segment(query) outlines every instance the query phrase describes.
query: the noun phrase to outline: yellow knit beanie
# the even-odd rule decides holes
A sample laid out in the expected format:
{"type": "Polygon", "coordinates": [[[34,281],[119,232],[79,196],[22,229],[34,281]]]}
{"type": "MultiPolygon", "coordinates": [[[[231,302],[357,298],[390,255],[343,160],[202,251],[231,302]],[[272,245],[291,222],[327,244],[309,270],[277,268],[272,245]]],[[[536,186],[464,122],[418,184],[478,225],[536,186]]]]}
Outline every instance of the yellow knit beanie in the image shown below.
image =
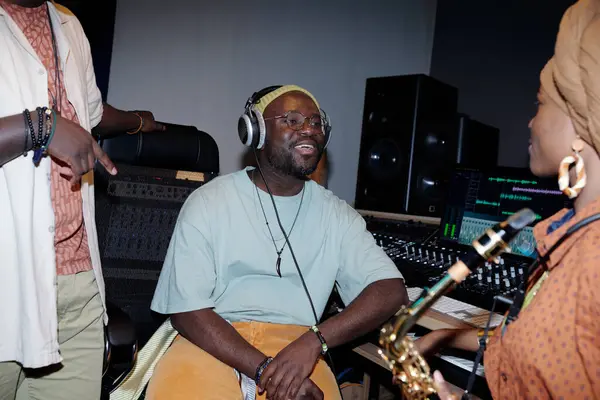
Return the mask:
{"type": "Polygon", "coordinates": [[[298,91],[303,93],[309,96],[314,102],[318,109],[320,108],[318,103],[315,97],[308,91],[296,85],[285,85],[265,95],[258,100],[254,106],[254,108],[262,114],[268,105],[273,101],[282,95],[286,93],[294,91],[298,91]]]}

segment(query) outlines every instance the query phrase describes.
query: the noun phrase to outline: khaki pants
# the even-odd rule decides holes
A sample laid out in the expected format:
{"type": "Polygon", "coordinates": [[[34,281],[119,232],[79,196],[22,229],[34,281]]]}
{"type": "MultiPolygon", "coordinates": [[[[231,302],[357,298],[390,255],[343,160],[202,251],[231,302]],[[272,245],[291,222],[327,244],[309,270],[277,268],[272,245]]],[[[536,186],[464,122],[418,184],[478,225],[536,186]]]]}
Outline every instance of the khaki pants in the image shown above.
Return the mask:
{"type": "MultiPolygon", "coordinates": [[[[241,400],[241,391],[240,384],[233,369],[215,358],[179,335],[174,342],[157,364],[149,384],[145,400],[241,400]]],[[[244,339],[264,353],[274,356],[286,346],[306,332],[309,327],[253,322],[234,322],[233,326],[244,339]]],[[[317,386],[323,391],[325,400],[341,400],[339,389],[335,377],[325,361],[320,359],[310,377],[317,386]]],[[[266,394],[255,397],[260,400],[265,400],[266,394]]]]}
{"type": "Polygon", "coordinates": [[[62,363],[39,369],[24,369],[16,362],[0,362],[0,400],[99,400],[100,396],[104,348],[103,307],[93,271],[88,271],[66,276],[58,276],[57,282],[58,298],[57,304],[58,320],[58,338],[63,359],[62,363]]]}

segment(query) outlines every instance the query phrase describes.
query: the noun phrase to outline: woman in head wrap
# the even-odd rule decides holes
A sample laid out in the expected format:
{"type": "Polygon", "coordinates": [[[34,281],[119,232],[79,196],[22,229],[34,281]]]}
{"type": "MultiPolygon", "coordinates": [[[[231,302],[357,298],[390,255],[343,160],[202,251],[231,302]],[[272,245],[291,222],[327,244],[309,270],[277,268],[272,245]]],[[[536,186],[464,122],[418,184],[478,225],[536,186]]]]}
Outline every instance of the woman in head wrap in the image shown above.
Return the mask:
{"type": "MultiPolygon", "coordinates": [[[[503,329],[501,325],[490,338],[485,354],[485,376],[494,399],[600,399],[600,220],[579,230],[561,244],[530,278],[528,292],[517,320],[503,329]]],[[[530,123],[530,168],[536,176],[558,175],[558,187],[574,201],[574,209],[565,209],[535,226],[534,232],[540,256],[544,256],[569,228],[600,210],[600,0],[580,0],[566,12],[561,23],[554,55],[542,71],[537,113],[530,123]]],[[[416,343],[424,355],[445,346],[475,351],[479,347],[477,330],[441,330],[432,332],[416,343]]],[[[442,380],[441,399],[449,398],[442,380]]],[[[437,372],[433,378],[444,379],[437,372]]]]}

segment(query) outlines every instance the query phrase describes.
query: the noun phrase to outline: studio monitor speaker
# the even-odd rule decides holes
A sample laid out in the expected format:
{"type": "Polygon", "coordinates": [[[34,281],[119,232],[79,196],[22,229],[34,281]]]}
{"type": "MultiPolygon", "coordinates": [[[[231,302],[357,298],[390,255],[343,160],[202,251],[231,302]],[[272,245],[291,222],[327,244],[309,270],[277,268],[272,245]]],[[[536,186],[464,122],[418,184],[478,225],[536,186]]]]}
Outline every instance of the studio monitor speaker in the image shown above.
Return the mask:
{"type": "Polygon", "coordinates": [[[368,78],[366,84],[355,207],[361,209],[395,213],[429,216],[441,216],[449,167],[456,162],[458,139],[456,123],[458,95],[457,89],[425,75],[412,75],[368,78]]]}

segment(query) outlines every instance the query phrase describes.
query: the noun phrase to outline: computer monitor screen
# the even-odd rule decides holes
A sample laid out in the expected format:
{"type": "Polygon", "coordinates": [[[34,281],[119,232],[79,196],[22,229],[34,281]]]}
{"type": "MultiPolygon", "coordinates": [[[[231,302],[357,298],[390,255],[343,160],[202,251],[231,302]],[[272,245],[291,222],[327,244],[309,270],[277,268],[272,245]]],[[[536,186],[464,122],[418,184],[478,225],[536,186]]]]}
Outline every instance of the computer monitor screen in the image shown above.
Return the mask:
{"type": "Polygon", "coordinates": [[[521,231],[513,240],[510,245],[513,253],[532,258],[537,256],[536,245],[533,235],[533,227],[537,222],[554,214],[562,208],[571,206],[569,200],[558,188],[556,179],[541,179],[534,176],[528,169],[522,168],[496,167],[492,169],[472,169],[458,166],[455,169],[450,180],[449,191],[445,208],[441,223],[440,239],[469,245],[488,228],[505,219],[522,208],[529,208],[537,214],[535,223],[521,231]]]}

